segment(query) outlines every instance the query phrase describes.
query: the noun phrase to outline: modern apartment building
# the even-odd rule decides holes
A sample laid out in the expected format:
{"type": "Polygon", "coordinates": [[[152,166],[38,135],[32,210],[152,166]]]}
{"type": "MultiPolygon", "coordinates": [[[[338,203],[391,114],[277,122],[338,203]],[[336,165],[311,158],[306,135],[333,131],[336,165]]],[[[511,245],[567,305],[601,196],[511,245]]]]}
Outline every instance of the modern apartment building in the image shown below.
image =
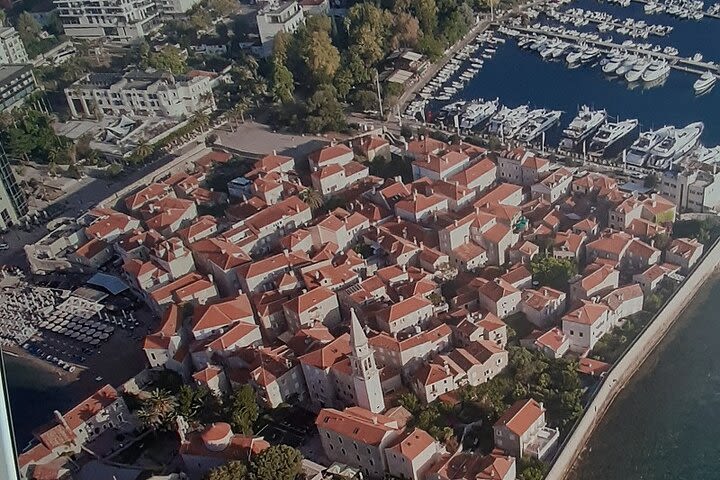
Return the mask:
{"type": "Polygon", "coordinates": [[[664,171],[657,188],[659,193],[666,198],[674,202],[681,211],[690,212],[716,212],[720,204],[720,172],[712,170],[708,171],[700,169],[672,171],[664,171]]]}
{"type": "Polygon", "coordinates": [[[98,109],[103,115],[114,116],[128,115],[143,117],[156,116],[178,118],[191,115],[197,112],[214,110],[215,105],[212,93],[211,80],[205,76],[189,76],[177,75],[161,72],[151,72],[134,71],[123,74],[115,73],[89,74],[65,90],[66,99],[73,117],[94,117],[98,109]]]}
{"type": "Polygon", "coordinates": [[[29,61],[27,53],[18,33],[13,27],[0,27],[0,65],[19,64],[28,63],[29,61]]]}
{"type": "Polygon", "coordinates": [[[0,65],[0,112],[13,109],[21,104],[25,98],[37,89],[37,85],[32,70],[32,65],[28,64],[11,64],[9,65],[0,65]]]}
{"type": "Polygon", "coordinates": [[[28,213],[28,209],[27,198],[18,183],[11,168],[9,160],[0,143],[0,227],[5,228],[11,225],[18,223],[19,219],[28,213]]]}
{"type": "Polygon", "coordinates": [[[261,56],[266,57],[272,54],[274,39],[277,34],[282,31],[289,33],[293,33],[305,20],[304,12],[297,1],[283,1],[285,2],[271,1],[258,12],[256,19],[261,43],[261,56]]]}
{"type": "Polygon", "coordinates": [[[118,43],[130,43],[142,38],[159,25],[159,14],[158,5],[155,0],[54,0],[66,35],[70,37],[84,39],[96,39],[101,38],[118,43]]]}

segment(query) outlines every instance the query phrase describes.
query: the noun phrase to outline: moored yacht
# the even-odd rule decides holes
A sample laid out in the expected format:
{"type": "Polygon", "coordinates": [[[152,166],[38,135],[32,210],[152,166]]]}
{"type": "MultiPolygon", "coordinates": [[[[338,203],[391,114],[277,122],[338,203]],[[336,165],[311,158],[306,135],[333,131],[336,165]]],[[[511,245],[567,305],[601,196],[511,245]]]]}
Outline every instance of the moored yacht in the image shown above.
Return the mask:
{"type": "Polygon", "coordinates": [[[499,99],[497,99],[490,101],[485,101],[481,99],[471,102],[465,109],[460,118],[459,128],[464,129],[472,129],[493,115],[497,111],[499,103],[499,99]]]}
{"type": "Polygon", "coordinates": [[[511,108],[504,106],[498,111],[496,115],[492,117],[488,124],[488,132],[492,134],[503,135],[508,135],[508,132],[512,132],[514,127],[516,129],[522,127],[522,122],[519,126],[515,126],[522,121],[526,122],[528,118],[529,107],[526,104],[515,108],[511,108]]]}
{"type": "Polygon", "coordinates": [[[607,118],[607,112],[604,110],[593,110],[586,106],[582,106],[578,114],[563,132],[563,138],[560,143],[560,148],[569,151],[574,149],[581,145],[586,140],[596,131],[607,118]]]}
{"type": "Polygon", "coordinates": [[[641,79],[644,72],[650,65],[650,60],[646,59],[641,59],[634,65],[630,71],[625,74],[625,78],[628,82],[632,83],[637,81],[641,79]]]}
{"type": "Polygon", "coordinates": [[[717,76],[709,71],[705,71],[701,76],[694,84],[693,87],[696,94],[699,95],[710,91],[714,86],[717,80],[717,76]]]}
{"type": "Polygon", "coordinates": [[[639,123],[637,119],[629,119],[629,120],[607,123],[601,127],[593,137],[590,143],[589,151],[592,155],[601,156],[604,154],[621,140],[627,137],[630,133],[636,129],[639,123]]]}
{"type": "Polygon", "coordinates": [[[657,145],[663,141],[667,136],[671,134],[674,129],[675,128],[666,126],[654,131],[649,131],[642,133],[638,139],[633,143],[628,152],[625,159],[626,163],[632,166],[639,167],[644,166],[650,155],[651,150],[657,145]]]}
{"type": "Polygon", "coordinates": [[[531,142],[558,122],[562,114],[562,111],[554,111],[541,109],[538,114],[531,117],[525,126],[520,130],[516,136],[517,140],[528,143],[531,142]]]}
{"type": "Polygon", "coordinates": [[[620,76],[623,76],[630,71],[639,60],[639,58],[635,55],[628,55],[622,63],[617,69],[615,73],[620,76]]]}
{"type": "Polygon", "coordinates": [[[674,127],[670,127],[671,129],[662,141],[655,145],[650,151],[650,156],[647,162],[648,167],[659,170],[666,170],[670,168],[674,161],[690,152],[697,144],[704,129],[704,124],[701,122],[695,122],[682,129],[677,129],[674,127]]]}
{"type": "Polygon", "coordinates": [[[670,64],[666,60],[662,59],[658,59],[653,61],[643,73],[642,78],[643,81],[649,83],[657,81],[662,78],[668,75],[671,69],[670,64]]]}

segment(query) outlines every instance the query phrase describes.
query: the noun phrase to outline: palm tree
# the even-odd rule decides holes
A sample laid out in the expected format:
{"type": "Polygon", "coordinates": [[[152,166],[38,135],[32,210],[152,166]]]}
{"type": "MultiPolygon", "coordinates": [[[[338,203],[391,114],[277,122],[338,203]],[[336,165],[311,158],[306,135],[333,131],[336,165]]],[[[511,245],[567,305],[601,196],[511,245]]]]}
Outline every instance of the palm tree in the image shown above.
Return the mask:
{"type": "Polygon", "coordinates": [[[160,430],[171,427],[174,420],[176,408],[177,407],[175,398],[165,391],[158,389],[154,389],[148,398],[143,401],[143,405],[137,414],[143,425],[154,430],[160,430]]]}
{"type": "Polygon", "coordinates": [[[209,125],[210,121],[208,115],[203,112],[199,112],[191,119],[191,125],[193,125],[193,128],[199,128],[203,133],[205,128],[209,125]]]}
{"type": "Polygon", "coordinates": [[[137,146],[133,154],[139,158],[140,160],[144,160],[148,157],[154,153],[154,147],[146,142],[142,140],[137,146]]]}
{"type": "Polygon", "coordinates": [[[308,205],[312,210],[316,210],[320,208],[324,204],[324,200],[322,194],[316,190],[312,188],[308,188],[299,193],[300,199],[308,205]]]}
{"type": "Polygon", "coordinates": [[[244,123],[244,115],[247,110],[249,106],[246,99],[242,98],[234,107],[227,112],[228,119],[230,120],[232,131],[232,125],[233,123],[236,129],[238,126],[238,119],[242,123],[244,123]]]}

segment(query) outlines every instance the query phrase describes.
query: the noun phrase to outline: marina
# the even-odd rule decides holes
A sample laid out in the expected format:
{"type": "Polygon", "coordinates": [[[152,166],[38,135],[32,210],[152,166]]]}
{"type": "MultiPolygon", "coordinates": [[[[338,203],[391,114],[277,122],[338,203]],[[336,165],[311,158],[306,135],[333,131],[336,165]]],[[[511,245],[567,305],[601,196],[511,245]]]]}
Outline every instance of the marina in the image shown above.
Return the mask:
{"type": "MultiPolygon", "coordinates": [[[[549,13],[529,10],[526,17],[532,21],[516,19],[482,33],[441,69],[441,73],[423,88],[407,110],[405,117],[466,133],[497,136],[503,141],[534,144],[544,149],[558,150],[605,163],[621,164],[640,133],[654,131],[668,125],[674,132],[693,131],[687,152],[680,152],[694,162],[717,164],[720,156],[715,144],[720,143],[720,132],[714,121],[715,115],[710,105],[720,108],[713,91],[720,68],[714,60],[720,56],[716,43],[683,41],[690,36],[714,38],[720,24],[708,20],[708,31],[691,27],[694,23],[667,16],[668,22],[651,23],[642,19],[645,4],[633,3],[627,6],[593,0],[579,0],[562,9],[568,2],[555,2],[549,6],[549,13]],[[603,120],[588,131],[573,135],[583,111],[602,115],[603,120]],[[490,117],[474,115],[480,108],[469,104],[483,104],[496,96],[500,104],[493,103],[490,117]],[[553,79],[545,88],[533,80],[540,77],[553,79]],[[624,8],[640,17],[632,19],[622,15],[624,8]],[[659,40],[657,44],[643,39],[651,34],[659,40]],[[673,91],[671,95],[664,94],[650,95],[652,91],[673,91]],[[633,28],[640,40],[631,40],[633,28]],[[564,27],[562,23],[577,26],[577,30],[564,27]],[[662,110],[662,115],[652,115],[655,109],[662,110]],[[618,89],[618,80],[626,87],[618,89]],[[548,73],[538,74],[538,68],[548,73]]],[[[629,167],[643,170],[671,168],[677,158],[670,162],[660,161],[629,167]]]]}

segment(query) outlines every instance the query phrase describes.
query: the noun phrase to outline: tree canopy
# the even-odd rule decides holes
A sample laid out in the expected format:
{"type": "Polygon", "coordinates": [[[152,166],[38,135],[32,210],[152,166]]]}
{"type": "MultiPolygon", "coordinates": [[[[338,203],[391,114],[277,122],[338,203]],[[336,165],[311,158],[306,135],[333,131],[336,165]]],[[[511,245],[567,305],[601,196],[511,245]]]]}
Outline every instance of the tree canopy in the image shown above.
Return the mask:
{"type": "Polygon", "coordinates": [[[537,256],[532,259],[530,266],[534,281],[539,282],[541,286],[547,286],[563,291],[567,290],[569,281],[577,272],[577,267],[574,261],[570,259],[558,258],[548,255],[543,256],[537,256]]]}
{"type": "Polygon", "coordinates": [[[256,480],[294,480],[301,471],[302,456],[298,450],[286,445],[279,445],[269,447],[253,458],[251,462],[251,470],[256,480]]]}
{"type": "Polygon", "coordinates": [[[232,394],[228,402],[228,416],[232,427],[235,432],[251,435],[253,432],[253,426],[257,419],[259,414],[259,410],[255,398],[255,393],[250,385],[243,385],[232,394]]]}

